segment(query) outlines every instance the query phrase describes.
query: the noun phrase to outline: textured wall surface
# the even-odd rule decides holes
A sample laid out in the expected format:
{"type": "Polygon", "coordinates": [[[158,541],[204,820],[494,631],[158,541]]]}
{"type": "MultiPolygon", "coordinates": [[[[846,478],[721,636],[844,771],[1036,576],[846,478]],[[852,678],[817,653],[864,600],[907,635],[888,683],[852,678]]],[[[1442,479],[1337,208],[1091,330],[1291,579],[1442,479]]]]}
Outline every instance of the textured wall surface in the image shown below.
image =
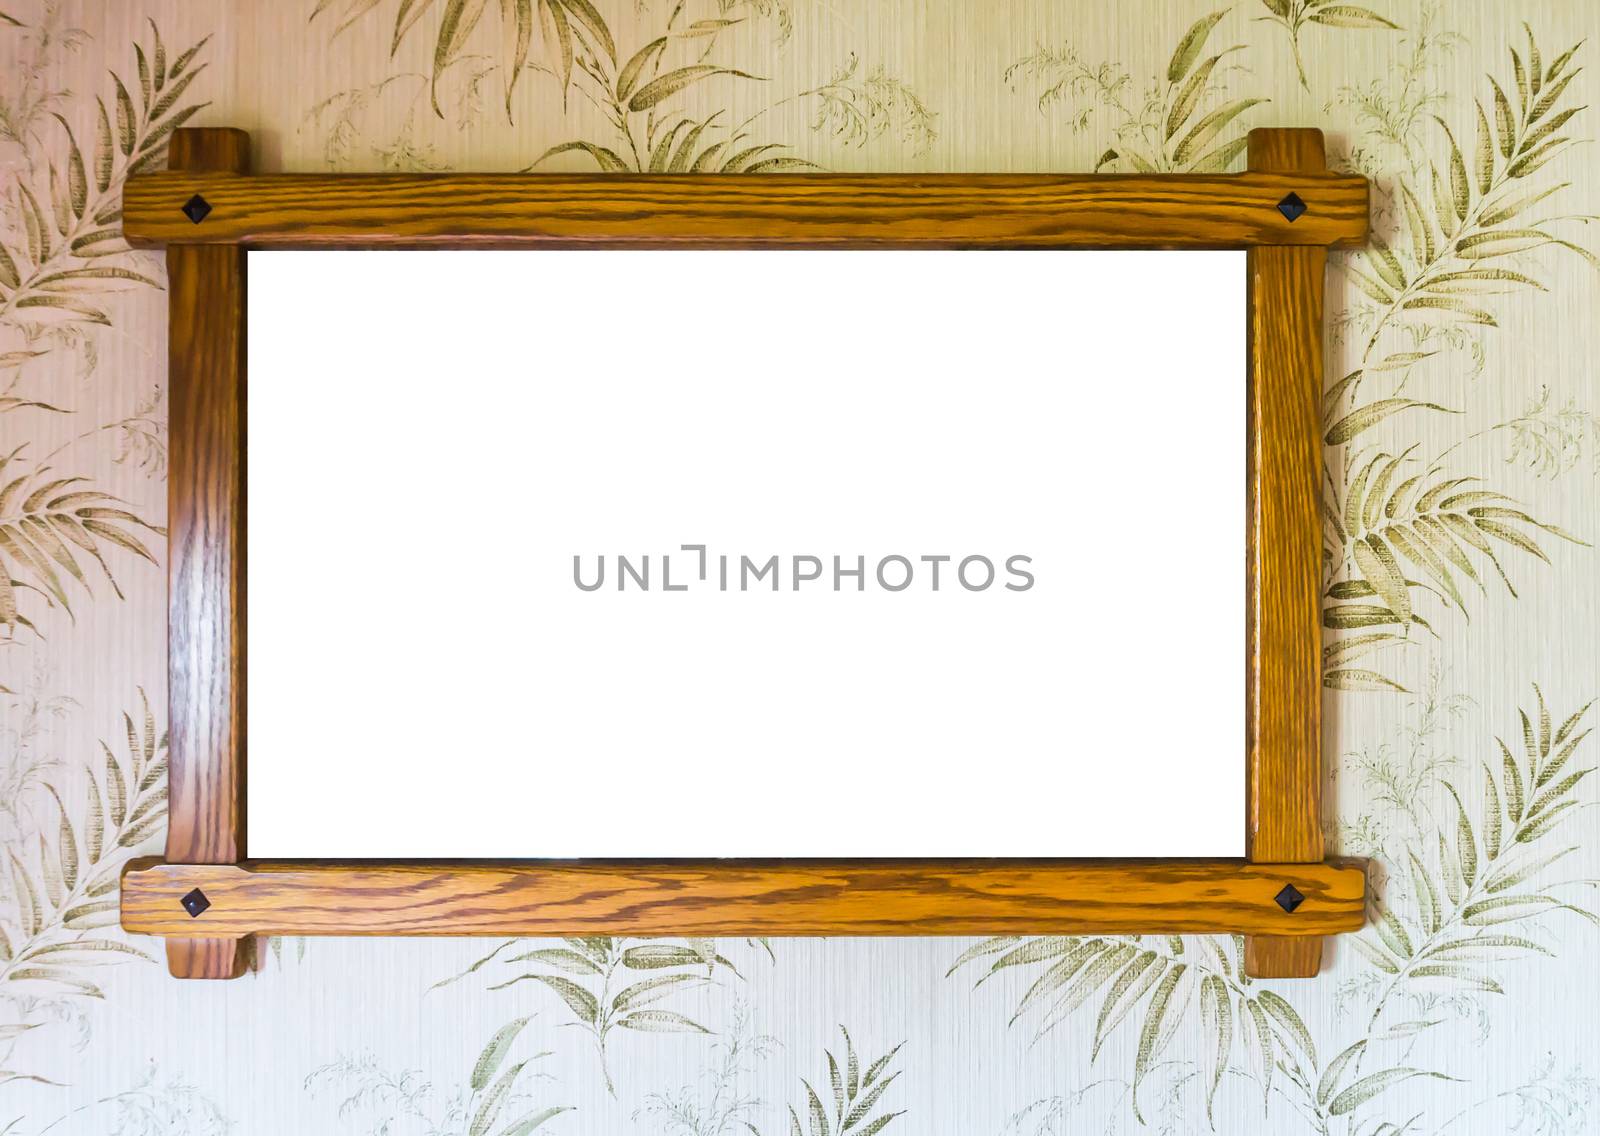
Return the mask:
{"type": "MultiPolygon", "coordinates": [[[[1600,417],[1594,81],[1600,9],[1586,0],[1245,0],[1214,10],[1212,0],[636,0],[0,0],[0,962],[0,1133],[623,1133],[865,1136],[874,1133],[1587,1133],[1599,1131],[1595,879],[1600,873],[1590,702],[1600,691],[1600,417]],[[1323,124],[1334,159],[1375,179],[1377,241],[1330,264],[1326,422],[1327,826],[1333,848],[1373,858],[1377,905],[1368,931],[1338,943],[1318,982],[1249,982],[1231,940],[275,941],[256,975],[220,986],[168,980],[155,943],[127,940],[115,926],[116,873],[130,855],[160,849],[164,809],[164,302],[161,260],[119,242],[118,187],[129,170],[159,164],[166,134],[180,123],[237,125],[254,133],[260,169],[733,169],[1032,170],[1237,168],[1249,126],[1323,124]]],[[[495,578],[493,534],[425,533],[422,517],[394,552],[428,560],[440,589],[429,619],[449,618],[449,589],[495,578]]],[[[1161,460],[1140,444],[1150,407],[1131,389],[1115,430],[1128,464],[1161,460]]],[[[694,297],[676,351],[716,343],[717,296],[694,297]]],[[[583,807],[602,823],[616,784],[598,770],[589,800],[528,800],[527,813],[583,807]]],[[[604,303],[625,332],[631,306],[654,302],[619,279],[604,303]]],[[[1171,643],[1209,666],[1234,648],[1177,637],[1171,643]]],[[[528,313],[527,354],[562,332],[528,313]]],[[[1171,587],[1185,587],[1182,549],[1173,549],[1171,587]]],[[[795,326],[826,322],[826,295],[795,326]]],[[[1071,791],[1065,778],[1016,793],[1071,791]]]]}

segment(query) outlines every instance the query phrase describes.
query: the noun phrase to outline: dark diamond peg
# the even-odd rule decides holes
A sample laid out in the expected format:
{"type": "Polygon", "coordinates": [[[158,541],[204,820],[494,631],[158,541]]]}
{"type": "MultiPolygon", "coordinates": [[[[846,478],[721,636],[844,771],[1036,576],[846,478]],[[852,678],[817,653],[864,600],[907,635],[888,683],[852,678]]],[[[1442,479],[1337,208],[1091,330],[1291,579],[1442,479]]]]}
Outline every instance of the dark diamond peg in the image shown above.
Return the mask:
{"type": "Polygon", "coordinates": [[[1276,206],[1279,212],[1291,223],[1295,221],[1307,211],[1308,207],[1304,201],[1295,193],[1291,191],[1276,206]]]}
{"type": "Polygon", "coordinates": [[[1293,913],[1303,902],[1305,898],[1303,894],[1291,884],[1286,884],[1274,898],[1276,903],[1287,913],[1293,913]]]}
{"type": "Polygon", "coordinates": [[[200,224],[213,209],[200,194],[196,193],[182,207],[182,212],[195,224],[200,224]]]}
{"type": "Polygon", "coordinates": [[[195,888],[181,898],[180,902],[191,917],[198,917],[212,905],[200,888],[195,888]]]}

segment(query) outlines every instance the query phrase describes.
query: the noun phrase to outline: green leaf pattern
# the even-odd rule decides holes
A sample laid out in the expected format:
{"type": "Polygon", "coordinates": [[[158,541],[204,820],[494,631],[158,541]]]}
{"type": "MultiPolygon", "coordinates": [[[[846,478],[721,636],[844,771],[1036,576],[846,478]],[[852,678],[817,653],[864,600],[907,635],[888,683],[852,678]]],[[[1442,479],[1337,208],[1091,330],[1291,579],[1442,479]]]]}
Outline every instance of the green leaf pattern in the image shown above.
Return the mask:
{"type": "MultiPolygon", "coordinates": [[[[137,0],[112,20],[96,6],[8,0],[0,9],[0,496],[0,1132],[248,1132],[294,1101],[283,1129],[513,1135],[633,1131],[708,1136],[871,1136],[884,1130],[1024,1134],[1251,1131],[1357,1136],[1476,1132],[1587,1133],[1600,1124],[1593,1037],[1568,1008],[1591,996],[1596,925],[1592,700],[1600,691],[1593,589],[1600,409],[1588,329],[1599,289],[1588,57],[1600,26],[1584,4],[1414,0],[1206,0],[1137,13],[1138,37],[1102,34],[1133,9],[1037,5],[1026,17],[949,4],[801,5],[795,0],[304,0],[258,9],[137,0]],[[1249,127],[1326,122],[1332,162],[1373,179],[1373,243],[1330,257],[1321,487],[1330,846],[1371,861],[1369,926],[1332,947],[1318,983],[1253,982],[1231,937],[1051,935],[962,942],[571,938],[490,943],[273,943],[257,953],[260,972],[221,992],[170,987],[157,948],[117,929],[117,876],[130,857],[158,850],[166,820],[167,743],[160,690],[165,441],[162,260],[120,239],[122,180],[160,165],[171,131],[191,121],[247,124],[267,146],[263,167],[424,170],[458,168],[741,175],[827,168],[1218,172],[1242,167],[1249,127]],[[167,1000],[184,998],[183,1025],[219,1057],[208,1066],[127,1033],[179,1030],[167,1000]],[[274,75],[250,99],[234,78],[274,75]]],[[[1143,462],[1136,412],[1125,423],[1128,460],[1143,462]]],[[[714,341],[715,296],[694,314],[714,341]]]]}

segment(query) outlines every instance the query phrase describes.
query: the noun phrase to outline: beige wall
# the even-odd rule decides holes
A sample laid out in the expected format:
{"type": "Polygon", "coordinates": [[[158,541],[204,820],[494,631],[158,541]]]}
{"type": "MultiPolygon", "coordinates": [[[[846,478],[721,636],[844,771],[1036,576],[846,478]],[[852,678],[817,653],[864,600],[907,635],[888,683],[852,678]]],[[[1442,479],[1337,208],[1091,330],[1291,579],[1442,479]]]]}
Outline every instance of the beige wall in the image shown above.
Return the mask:
{"type": "MultiPolygon", "coordinates": [[[[962,1132],[1585,1133],[1600,1129],[1596,1084],[1595,782],[1585,706],[1600,692],[1597,481],[1600,447],[1593,117],[1600,9],[1582,0],[1367,0],[1378,14],[1323,0],[1243,0],[1212,15],[1210,0],[969,4],[910,0],[510,0],[0,1],[0,568],[0,1092],[0,1133],[343,1132],[764,1133],[962,1132]],[[1252,983],[1238,976],[1236,944],[1202,939],[1008,944],[939,940],[517,943],[328,941],[274,943],[261,973],[224,987],[169,982],[151,946],[115,928],[115,873],[130,854],[160,849],[164,741],[164,305],[159,257],[125,251],[115,238],[119,180],[177,120],[250,129],[263,169],[522,168],[569,141],[544,169],[647,162],[658,130],[710,118],[693,154],[840,169],[1053,170],[1167,168],[1239,163],[1233,143],[1252,125],[1322,123],[1337,160],[1375,178],[1377,249],[1336,259],[1330,270],[1329,367],[1328,415],[1328,828],[1334,848],[1374,858],[1380,914],[1315,983],[1252,983]],[[621,136],[600,94],[629,59],[665,35],[623,113],[621,136]],[[526,9],[532,37],[516,69],[517,18],[526,9]],[[390,52],[399,10],[417,17],[390,52]]],[[[450,585],[485,570],[494,545],[456,535],[396,540],[450,585]]],[[[1136,463],[1147,407],[1129,390],[1127,414],[1107,423],[1136,463]]],[[[598,775],[588,800],[527,802],[530,826],[549,808],[604,810],[617,785],[598,775]]],[[[684,346],[714,335],[716,299],[708,296],[684,346]]],[[[1174,645],[1209,666],[1220,648],[1178,637],[1174,645]]],[[[529,316],[527,351],[556,334],[529,316]]],[[[649,303],[619,282],[610,307],[649,303]]],[[[796,324],[827,319],[823,296],[796,324]]]]}

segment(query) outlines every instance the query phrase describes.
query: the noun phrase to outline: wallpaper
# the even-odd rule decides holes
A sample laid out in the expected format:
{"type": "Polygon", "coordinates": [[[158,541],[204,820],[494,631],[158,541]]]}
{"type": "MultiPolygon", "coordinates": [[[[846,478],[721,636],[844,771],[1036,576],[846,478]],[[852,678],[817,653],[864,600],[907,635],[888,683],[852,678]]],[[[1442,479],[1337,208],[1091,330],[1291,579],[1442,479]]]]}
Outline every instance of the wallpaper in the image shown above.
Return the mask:
{"type": "MultiPolygon", "coordinates": [[[[0,1134],[349,1133],[1044,1136],[1093,1133],[1574,1134],[1600,1132],[1597,785],[1591,702],[1600,692],[1600,322],[1593,64],[1600,9],[1586,0],[994,0],[0,0],[0,1134]],[[986,940],[286,940],[265,946],[258,973],[225,985],[169,981],[157,945],[116,928],[117,873],[129,856],[160,850],[165,818],[163,261],[119,240],[119,187],[128,173],[158,166],[173,128],[224,123],[250,130],[265,170],[1222,170],[1238,168],[1250,126],[1322,124],[1334,163],[1374,179],[1374,241],[1329,263],[1324,539],[1327,831],[1332,849],[1371,858],[1374,904],[1366,931],[1335,943],[1316,982],[1251,982],[1229,938],[1073,937],[986,940]]],[[[395,551],[434,560],[440,580],[469,585],[493,569],[493,541],[435,540],[421,520],[395,551]]],[[[1161,460],[1140,444],[1152,408],[1127,391],[1127,412],[1103,423],[1129,465],[1161,460]]],[[[697,296],[677,351],[714,343],[717,299],[697,296]]],[[[598,772],[588,801],[528,800],[528,824],[549,808],[604,809],[620,787],[598,772]]],[[[654,300],[621,281],[593,299],[617,314],[654,300]]],[[[1232,649],[1178,635],[1169,644],[1207,666],[1232,649]]],[[[561,332],[528,315],[527,354],[561,332]]],[[[1185,588],[1182,550],[1173,550],[1171,587],[1185,588]]],[[[1071,791],[1018,778],[1015,793],[1071,791]]],[[[794,323],[826,321],[826,295],[794,323]]]]}

